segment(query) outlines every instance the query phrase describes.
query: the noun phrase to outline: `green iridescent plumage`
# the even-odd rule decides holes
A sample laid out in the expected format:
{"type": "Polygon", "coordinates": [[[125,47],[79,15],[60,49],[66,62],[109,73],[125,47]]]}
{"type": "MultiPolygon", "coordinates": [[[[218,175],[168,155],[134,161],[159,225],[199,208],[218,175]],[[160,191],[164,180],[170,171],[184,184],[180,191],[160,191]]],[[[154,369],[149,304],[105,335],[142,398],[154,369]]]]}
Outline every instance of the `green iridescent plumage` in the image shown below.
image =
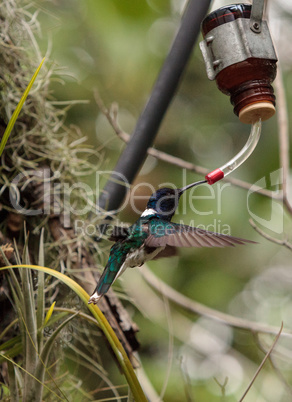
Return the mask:
{"type": "Polygon", "coordinates": [[[181,189],[176,189],[163,188],[159,190],[150,197],[146,209],[138,220],[129,228],[116,227],[109,240],[117,242],[112,246],[107,264],[94,292],[90,298],[89,303],[97,303],[100,298],[107,292],[114,281],[120,275],[129,267],[141,266],[145,262],[151,259],[165,257],[176,254],[174,250],[178,247],[218,247],[233,246],[236,244],[243,244],[251,241],[207,231],[186,225],[179,224],[170,222],[178,205],[179,199],[183,192],[187,189],[203,182],[199,182],[187,186],[181,189]]]}
{"type": "Polygon", "coordinates": [[[98,294],[103,294],[107,292],[109,288],[116,278],[121,268],[125,262],[127,255],[133,251],[140,248],[143,244],[148,235],[147,232],[143,232],[143,223],[145,223],[145,219],[140,218],[136,223],[126,230],[129,234],[126,240],[121,240],[117,242],[111,247],[110,254],[107,264],[101,277],[97,289],[98,294]]]}

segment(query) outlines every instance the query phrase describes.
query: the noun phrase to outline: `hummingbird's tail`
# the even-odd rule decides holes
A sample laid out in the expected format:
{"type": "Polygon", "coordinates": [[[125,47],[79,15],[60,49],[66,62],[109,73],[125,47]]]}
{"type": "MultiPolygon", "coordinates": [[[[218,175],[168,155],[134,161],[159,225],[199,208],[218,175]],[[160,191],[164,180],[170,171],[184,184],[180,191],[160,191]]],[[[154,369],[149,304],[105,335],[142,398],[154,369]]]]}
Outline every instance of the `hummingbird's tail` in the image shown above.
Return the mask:
{"type": "Polygon", "coordinates": [[[116,279],[117,273],[111,272],[109,270],[107,266],[106,266],[101,276],[95,289],[88,302],[88,304],[92,304],[90,303],[96,304],[103,295],[107,292],[111,285],[114,281],[116,279]]]}
{"type": "Polygon", "coordinates": [[[88,302],[88,304],[96,304],[105,293],[106,293],[117,278],[124,270],[124,262],[126,258],[126,254],[121,254],[117,256],[115,253],[115,245],[111,248],[111,253],[107,264],[101,276],[95,289],[88,302]]]}
{"type": "Polygon", "coordinates": [[[108,291],[110,287],[113,283],[118,275],[118,272],[112,271],[108,268],[108,263],[101,276],[95,289],[88,302],[88,304],[92,304],[90,303],[96,304],[103,295],[108,291]]]}

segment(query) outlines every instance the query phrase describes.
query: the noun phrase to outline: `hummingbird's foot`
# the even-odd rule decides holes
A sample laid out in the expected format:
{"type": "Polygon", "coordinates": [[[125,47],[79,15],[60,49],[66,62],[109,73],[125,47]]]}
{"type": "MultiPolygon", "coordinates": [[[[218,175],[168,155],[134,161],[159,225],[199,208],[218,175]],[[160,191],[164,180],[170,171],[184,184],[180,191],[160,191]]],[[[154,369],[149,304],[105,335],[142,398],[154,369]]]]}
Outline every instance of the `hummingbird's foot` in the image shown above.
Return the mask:
{"type": "Polygon", "coordinates": [[[102,296],[103,295],[98,295],[98,294],[96,291],[90,298],[88,302],[88,304],[97,304],[97,303],[100,299],[102,296]]]}

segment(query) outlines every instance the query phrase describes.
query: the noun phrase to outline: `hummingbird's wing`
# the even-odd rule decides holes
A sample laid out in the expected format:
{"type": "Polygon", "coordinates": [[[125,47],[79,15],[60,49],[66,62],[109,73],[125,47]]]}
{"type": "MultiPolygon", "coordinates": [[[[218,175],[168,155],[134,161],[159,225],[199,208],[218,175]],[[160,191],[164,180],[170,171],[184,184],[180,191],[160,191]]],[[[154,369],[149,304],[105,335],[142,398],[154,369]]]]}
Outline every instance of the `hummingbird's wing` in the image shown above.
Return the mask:
{"type": "Polygon", "coordinates": [[[154,220],[149,223],[149,236],[145,241],[145,245],[151,247],[167,246],[178,247],[219,247],[234,246],[237,244],[256,243],[252,241],[244,239],[204,230],[194,227],[168,222],[154,221],[154,220]]]}
{"type": "Polygon", "coordinates": [[[162,258],[166,258],[176,256],[178,255],[178,252],[176,247],[172,247],[167,245],[164,249],[159,252],[152,260],[156,260],[162,258]]]}

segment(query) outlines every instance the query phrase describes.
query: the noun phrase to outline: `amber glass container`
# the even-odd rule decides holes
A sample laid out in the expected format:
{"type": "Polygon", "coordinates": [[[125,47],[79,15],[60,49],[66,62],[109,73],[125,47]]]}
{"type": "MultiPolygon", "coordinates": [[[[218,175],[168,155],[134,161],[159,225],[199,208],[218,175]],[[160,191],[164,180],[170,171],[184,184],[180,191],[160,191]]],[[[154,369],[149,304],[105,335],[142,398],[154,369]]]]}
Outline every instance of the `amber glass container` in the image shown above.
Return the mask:
{"type": "Polygon", "coordinates": [[[202,32],[204,37],[213,29],[219,26],[224,24],[235,20],[238,18],[246,18],[250,19],[251,9],[251,5],[245,4],[235,4],[220,8],[215,11],[211,13],[203,20],[202,25],[202,32]]]}
{"type": "MultiPolygon", "coordinates": [[[[239,116],[240,120],[245,123],[252,123],[260,118],[265,121],[275,113],[275,96],[271,84],[275,78],[276,74],[276,59],[270,59],[251,57],[243,61],[231,65],[218,72],[215,78],[218,88],[225,94],[229,95],[231,102],[234,107],[234,113],[239,116]]],[[[222,25],[240,18],[250,19],[251,6],[246,4],[236,4],[221,8],[213,12],[206,17],[202,24],[202,31],[204,38],[214,29],[222,25]]],[[[216,31],[213,31],[212,35],[216,36],[216,31]]]]}

